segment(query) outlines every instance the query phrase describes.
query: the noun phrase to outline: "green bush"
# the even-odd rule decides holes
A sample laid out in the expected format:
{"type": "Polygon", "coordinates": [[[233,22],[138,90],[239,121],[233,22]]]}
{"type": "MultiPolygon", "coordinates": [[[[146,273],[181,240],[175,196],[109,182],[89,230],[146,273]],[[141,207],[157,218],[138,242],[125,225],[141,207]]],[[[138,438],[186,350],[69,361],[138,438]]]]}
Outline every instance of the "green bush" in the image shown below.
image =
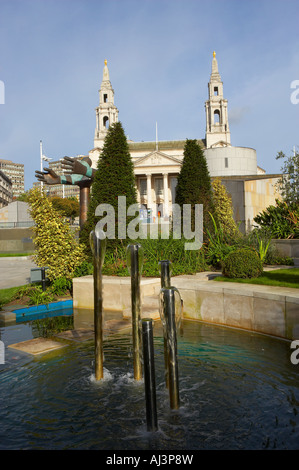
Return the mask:
{"type": "MultiPolygon", "coordinates": [[[[207,264],[205,260],[204,249],[196,250],[185,250],[185,243],[191,241],[183,239],[173,239],[172,236],[168,239],[163,239],[160,237],[156,239],[141,239],[137,241],[142,247],[144,255],[142,272],[142,276],[147,277],[160,277],[159,261],[165,260],[169,260],[172,264],[171,268],[173,276],[184,274],[192,274],[197,272],[201,272],[207,269],[207,264]]],[[[102,272],[105,275],[129,276],[126,252],[127,246],[123,245],[119,245],[115,250],[108,249],[105,255],[102,272]]]]}
{"type": "Polygon", "coordinates": [[[263,271],[263,267],[262,262],[257,252],[249,248],[241,248],[234,251],[228,255],[225,259],[223,263],[223,267],[222,272],[224,276],[231,278],[253,278],[257,277],[261,275],[263,271]]]}
{"type": "Polygon", "coordinates": [[[64,277],[60,277],[52,281],[51,285],[48,289],[53,295],[58,296],[65,295],[68,291],[72,292],[72,280],[68,279],[64,277]]]}
{"type": "Polygon", "coordinates": [[[279,239],[299,239],[299,204],[297,203],[288,204],[283,201],[276,200],[276,206],[271,205],[254,217],[254,221],[262,228],[269,230],[272,238],[279,239]]]}

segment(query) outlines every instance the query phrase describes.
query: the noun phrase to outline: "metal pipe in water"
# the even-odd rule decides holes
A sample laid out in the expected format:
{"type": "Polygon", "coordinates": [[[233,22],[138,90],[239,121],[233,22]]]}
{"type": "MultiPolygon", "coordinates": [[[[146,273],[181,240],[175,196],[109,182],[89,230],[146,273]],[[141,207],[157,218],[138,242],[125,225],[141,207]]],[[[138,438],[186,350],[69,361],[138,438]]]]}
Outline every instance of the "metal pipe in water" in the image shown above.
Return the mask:
{"type": "Polygon", "coordinates": [[[152,319],[143,319],[142,324],[143,355],[144,379],[145,389],[146,409],[147,429],[149,431],[156,431],[158,428],[156,397],[155,367],[154,362],[154,355],[153,332],[153,324],[152,319]]]}
{"type": "Polygon", "coordinates": [[[171,275],[170,268],[171,262],[168,260],[163,260],[159,262],[161,274],[161,288],[166,287],[168,288],[171,287],[171,275]]]}
{"type": "Polygon", "coordinates": [[[178,364],[177,359],[177,347],[176,324],[175,299],[175,295],[176,289],[174,288],[162,289],[163,302],[164,310],[164,314],[166,321],[167,346],[168,356],[169,391],[170,403],[171,409],[178,409],[180,405],[179,392],[178,364]]]}
{"type": "MultiPolygon", "coordinates": [[[[171,262],[168,260],[163,260],[159,262],[159,264],[161,275],[161,288],[165,288],[163,287],[170,288],[171,286],[171,273],[170,268],[171,262]]],[[[168,361],[167,340],[165,333],[165,328],[164,331],[164,360],[165,374],[165,378],[166,388],[169,388],[169,382],[168,361]]]]}
{"type": "Polygon", "coordinates": [[[106,247],[106,241],[104,232],[96,227],[95,230],[90,233],[90,243],[93,254],[94,267],[94,271],[93,275],[94,279],[94,322],[95,344],[95,380],[102,380],[104,375],[103,372],[103,306],[102,283],[102,267],[105,255],[106,247]]]}
{"type": "Polygon", "coordinates": [[[143,248],[138,244],[133,244],[128,246],[127,251],[127,258],[128,266],[131,276],[131,296],[132,318],[133,351],[134,377],[138,381],[142,379],[141,349],[141,344],[140,331],[139,327],[141,316],[140,284],[143,259],[143,248]]]}

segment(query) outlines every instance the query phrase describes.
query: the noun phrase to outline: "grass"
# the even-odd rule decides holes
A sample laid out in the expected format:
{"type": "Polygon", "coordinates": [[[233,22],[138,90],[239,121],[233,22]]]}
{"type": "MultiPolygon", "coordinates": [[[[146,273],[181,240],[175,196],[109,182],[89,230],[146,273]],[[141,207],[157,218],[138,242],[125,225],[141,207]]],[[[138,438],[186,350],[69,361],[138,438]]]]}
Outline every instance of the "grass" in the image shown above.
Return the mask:
{"type": "Polygon", "coordinates": [[[242,279],[222,277],[220,276],[215,278],[214,280],[219,282],[232,282],[252,284],[264,285],[280,287],[284,287],[299,288],[299,268],[293,268],[289,269],[279,269],[271,271],[264,272],[261,276],[257,278],[247,279],[242,279]]]}
{"type": "Polygon", "coordinates": [[[16,292],[23,286],[19,286],[17,287],[13,287],[4,289],[0,289],[0,310],[2,306],[12,301],[16,292]]]}
{"type": "Polygon", "coordinates": [[[33,252],[30,252],[26,253],[0,253],[0,257],[15,257],[26,256],[30,256],[34,254],[33,252]]]}

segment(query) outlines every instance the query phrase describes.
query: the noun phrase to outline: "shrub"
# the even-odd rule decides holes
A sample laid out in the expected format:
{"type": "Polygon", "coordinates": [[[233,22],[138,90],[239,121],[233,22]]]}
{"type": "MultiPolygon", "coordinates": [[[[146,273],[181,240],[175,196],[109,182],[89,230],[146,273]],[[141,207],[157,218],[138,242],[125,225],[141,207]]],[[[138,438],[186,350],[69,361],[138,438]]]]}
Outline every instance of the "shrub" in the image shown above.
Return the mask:
{"type": "MultiPolygon", "coordinates": [[[[134,170],[134,166],[131,157],[125,133],[121,123],[118,122],[111,125],[108,130],[104,143],[104,146],[98,161],[97,169],[92,186],[90,202],[88,209],[87,220],[80,233],[80,240],[85,246],[86,255],[91,258],[91,252],[89,239],[90,233],[95,227],[98,221],[103,221],[107,217],[95,216],[96,207],[101,204],[110,204],[113,208],[115,212],[115,233],[116,239],[107,239],[107,250],[112,250],[122,244],[122,239],[118,239],[118,228],[122,214],[118,209],[118,196],[126,196],[126,210],[133,204],[137,204],[134,170]]],[[[131,217],[127,216],[126,223],[126,229],[131,217]]],[[[107,227],[105,231],[108,231],[108,223],[106,219],[107,227]]]]}
{"type": "MultiPolygon", "coordinates": [[[[142,276],[147,277],[160,277],[159,261],[165,260],[169,260],[172,264],[171,268],[173,276],[185,274],[192,274],[197,272],[201,272],[207,269],[207,264],[205,260],[204,249],[196,250],[185,250],[185,243],[190,241],[183,239],[174,239],[171,237],[168,239],[163,239],[160,237],[156,239],[141,239],[137,242],[142,246],[144,255],[142,272],[142,276]]],[[[129,276],[126,253],[127,246],[123,244],[118,246],[113,252],[109,250],[106,252],[102,271],[103,275],[129,276]]]]}
{"type": "Polygon", "coordinates": [[[66,294],[69,290],[71,293],[72,289],[72,280],[68,279],[64,277],[60,277],[52,281],[51,285],[48,290],[50,292],[54,295],[56,296],[60,296],[66,294]]]}
{"type": "Polygon", "coordinates": [[[276,200],[276,206],[271,205],[255,217],[254,220],[261,228],[268,229],[271,233],[272,238],[279,239],[299,239],[299,207],[298,203],[287,204],[286,202],[276,200]]]}
{"type": "Polygon", "coordinates": [[[223,268],[222,272],[224,276],[231,278],[251,278],[260,276],[262,274],[263,270],[262,262],[257,252],[249,248],[239,248],[228,255],[225,259],[223,263],[223,268]]]}
{"type": "Polygon", "coordinates": [[[214,213],[214,208],[213,193],[210,176],[206,159],[204,152],[197,140],[193,140],[187,139],[185,143],[184,152],[184,156],[180,172],[178,176],[175,201],[182,208],[184,204],[191,204],[191,229],[194,230],[195,212],[195,204],[203,204],[203,224],[205,228],[212,228],[209,212],[214,213]]]}
{"type": "Polygon", "coordinates": [[[223,262],[227,255],[236,249],[236,243],[240,240],[233,236],[227,234],[220,222],[217,224],[215,219],[211,213],[210,214],[214,227],[214,231],[210,232],[207,228],[206,231],[208,238],[207,246],[206,250],[208,263],[210,263],[213,267],[217,268],[221,267],[223,262]]]}
{"type": "Polygon", "coordinates": [[[233,211],[232,200],[220,178],[214,179],[212,183],[214,204],[215,208],[215,212],[217,215],[219,226],[223,231],[227,237],[232,237],[234,238],[241,235],[238,228],[233,216],[233,211]]]}
{"type": "Polygon", "coordinates": [[[36,188],[29,191],[28,199],[30,206],[30,214],[36,224],[33,228],[34,234],[34,241],[36,248],[36,253],[34,257],[35,262],[39,267],[47,266],[49,269],[47,273],[50,281],[63,277],[67,279],[72,279],[74,271],[82,262],[85,258],[84,251],[84,247],[79,245],[72,230],[69,225],[63,221],[60,213],[55,210],[51,202],[45,193],[36,188]]]}

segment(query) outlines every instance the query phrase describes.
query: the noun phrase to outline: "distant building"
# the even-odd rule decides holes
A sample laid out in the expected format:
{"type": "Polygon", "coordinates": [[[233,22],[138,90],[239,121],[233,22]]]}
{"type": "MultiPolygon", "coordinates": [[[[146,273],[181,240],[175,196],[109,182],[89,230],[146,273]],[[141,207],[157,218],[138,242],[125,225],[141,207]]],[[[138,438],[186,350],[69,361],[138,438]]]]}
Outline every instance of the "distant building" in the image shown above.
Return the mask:
{"type": "MultiPolygon", "coordinates": [[[[257,164],[256,150],[252,148],[232,146],[228,117],[228,103],[223,94],[223,83],[220,76],[215,52],[213,52],[212,69],[208,86],[208,98],[205,104],[206,126],[205,138],[198,139],[198,143],[202,147],[206,157],[211,178],[219,177],[231,195],[234,209],[234,214],[236,221],[241,223],[240,228],[244,231],[251,231],[253,224],[253,218],[270,204],[275,204],[275,199],[280,196],[275,187],[280,175],[276,174],[268,175],[257,164]]],[[[159,215],[166,220],[172,215],[172,205],[175,201],[177,178],[180,171],[183,159],[185,140],[172,140],[159,142],[138,142],[128,141],[129,148],[133,163],[137,190],[138,202],[149,211],[154,219],[159,215]]],[[[114,103],[114,91],[111,84],[106,60],[103,72],[103,78],[99,92],[99,105],[96,109],[96,125],[94,143],[94,148],[88,153],[95,169],[102,150],[109,125],[118,121],[118,111],[114,103]]]]}
{"type": "Polygon", "coordinates": [[[29,212],[29,205],[27,202],[19,201],[14,201],[3,207],[0,210],[0,228],[10,228],[29,227],[33,226],[34,222],[29,212]]]}
{"type": "Polygon", "coordinates": [[[12,183],[10,179],[4,172],[0,171],[0,208],[7,206],[13,200],[12,187],[12,183]]]}
{"type": "Polygon", "coordinates": [[[17,197],[25,192],[24,175],[24,164],[15,163],[9,160],[0,159],[0,168],[10,179],[12,183],[12,188],[13,198],[17,197]]]}

